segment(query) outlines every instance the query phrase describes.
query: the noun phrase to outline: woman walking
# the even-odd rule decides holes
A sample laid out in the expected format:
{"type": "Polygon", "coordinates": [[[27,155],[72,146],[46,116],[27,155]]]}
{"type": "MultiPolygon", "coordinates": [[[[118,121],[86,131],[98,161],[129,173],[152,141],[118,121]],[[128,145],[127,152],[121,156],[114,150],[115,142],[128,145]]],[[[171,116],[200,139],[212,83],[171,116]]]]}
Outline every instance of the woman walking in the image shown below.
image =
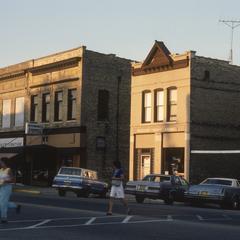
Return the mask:
{"type": "Polygon", "coordinates": [[[114,170],[112,178],[112,183],[110,195],[109,206],[108,210],[107,215],[112,215],[112,213],[113,203],[114,199],[120,199],[123,204],[126,208],[127,212],[125,213],[130,214],[130,208],[128,207],[128,203],[126,199],[125,198],[124,192],[123,185],[124,176],[123,171],[121,168],[121,164],[119,161],[115,161],[113,162],[114,170]]]}
{"type": "Polygon", "coordinates": [[[2,158],[0,161],[0,205],[1,219],[1,223],[7,223],[7,214],[8,208],[16,208],[16,211],[19,212],[20,210],[20,205],[17,206],[15,203],[11,202],[9,202],[9,199],[12,192],[12,185],[14,182],[13,174],[12,173],[11,169],[7,167],[7,158],[2,158]]]}

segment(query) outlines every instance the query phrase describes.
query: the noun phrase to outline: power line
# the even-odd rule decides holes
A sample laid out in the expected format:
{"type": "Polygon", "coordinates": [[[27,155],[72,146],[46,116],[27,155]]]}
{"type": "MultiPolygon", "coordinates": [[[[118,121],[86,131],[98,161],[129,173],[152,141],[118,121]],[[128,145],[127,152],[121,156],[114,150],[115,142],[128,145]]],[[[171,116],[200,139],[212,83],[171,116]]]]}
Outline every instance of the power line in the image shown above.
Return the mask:
{"type": "Polygon", "coordinates": [[[219,22],[221,22],[225,24],[227,26],[231,28],[231,44],[230,53],[229,60],[230,64],[233,64],[233,39],[234,29],[238,27],[239,25],[240,27],[240,21],[238,20],[219,20],[219,22]]]}

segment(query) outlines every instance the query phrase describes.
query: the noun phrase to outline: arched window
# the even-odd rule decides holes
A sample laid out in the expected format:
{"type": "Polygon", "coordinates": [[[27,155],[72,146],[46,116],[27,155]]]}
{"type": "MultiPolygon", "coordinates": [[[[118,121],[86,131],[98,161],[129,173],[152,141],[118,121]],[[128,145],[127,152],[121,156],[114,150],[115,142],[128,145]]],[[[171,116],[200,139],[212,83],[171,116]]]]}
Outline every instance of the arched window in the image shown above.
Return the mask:
{"type": "Polygon", "coordinates": [[[97,117],[98,121],[105,121],[109,119],[109,91],[105,90],[99,90],[98,93],[98,113],[97,117]]]}
{"type": "Polygon", "coordinates": [[[170,87],[169,89],[168,87],[167,94],[168,94],[167,99],[168,103],[167,101],[167,121],[169,122],[178,120],[177,119],[177,88],[175,87],[170,87]]]}
{"type": "Polygon", "coordinates": [[[154,92],[154,121],[157,122],[162,122],[164,119],[164,93],[163,89],[156,89],[154,92]]]}
{"type": "Polygon", "coordinates": [[[151,110],[152,106],[152,100],[151,91],[147,90],[145,90],[144,92],[143,90],[142,97],[142,122],[144,123],[151,122],[151,118],[152,112],[151,110]]]}

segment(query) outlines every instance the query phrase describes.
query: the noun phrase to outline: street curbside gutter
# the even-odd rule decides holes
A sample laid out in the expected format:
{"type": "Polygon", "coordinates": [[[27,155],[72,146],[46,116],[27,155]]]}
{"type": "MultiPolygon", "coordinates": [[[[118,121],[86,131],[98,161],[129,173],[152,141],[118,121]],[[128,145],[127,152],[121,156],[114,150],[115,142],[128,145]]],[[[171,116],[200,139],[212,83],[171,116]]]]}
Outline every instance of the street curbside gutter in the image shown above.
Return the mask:
{"type": "Polygon", "coordinates": [[[13,189],[13,192],[17,192],[24,193],[34,194],[38,195],[41,194],[41,191],[32,189],[21,189],[15,188],[17,189],[13,189]]]}

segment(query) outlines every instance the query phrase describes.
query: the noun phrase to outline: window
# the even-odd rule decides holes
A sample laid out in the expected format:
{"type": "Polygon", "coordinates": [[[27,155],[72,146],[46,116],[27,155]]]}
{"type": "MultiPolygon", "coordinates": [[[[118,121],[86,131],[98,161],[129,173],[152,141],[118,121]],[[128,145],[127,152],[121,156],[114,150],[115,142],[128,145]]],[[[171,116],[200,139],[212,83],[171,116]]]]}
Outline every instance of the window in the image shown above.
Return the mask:
{"type": "Polygon", "coordinates": [[[70,120],[75,120],[76,118],[76,89],[72,89],[68,90],[68,115],[67,119],[70,120]]]}
{"type": "Polygon", "coordinates": [[[49,122],[50,116],[50,94],[48,93],[44,94],[43,93],[42,104],[42,122],[49,122]]]}
{"type": "Polygon", "coordinates": [[[176,121],[177,119],[177,89],[175,88],[169,88],[168,91],[168,101],[167,108],[168,106],[167,113],[167,121],[171,122],[172,121],[176,121]]]}
{"type": "Polygon", "coordinates": [[[108,120],[109,116],[109,91],[105,90],[99,90],[98,93],[98,114],[97,118],[99,122],[100,121],[108,120]]]}
{"type": "Polygon", "coordinates": [[[2,128],[10,128],[11,114],[11,100],[9,99],[7,100],[3,100],[3,104],[2,117],[2,128]]]}
{"type": "Polygon", "coordinates": [[[24,97],[18,97],[20,98],[16,98],[15,103],[15,126],[24,126],[24,97]]]}
{"type": "Polygon", "coordinates": [[[143,94],[142,106],[143,106],[142,111],[143,115],[142,113],[142,122],[144,123],[151,122],[151,92],[149,91],[144,91],[143,94]]]}
{"type": "Polygon", "coordinates": [[[33,95],[32,97],[31,95],[31,108],[30,121],[33,122],[37,122],[38,119],[37,118],[38,114],[37,116],[38,112],[38,97],[37,95],[33,95]]]}
{"type": "Polygon", "coordinates": [[[155,109],[154,113],[155,119],[156,122],[160,122],[164,120],[164,93],[162,89],[157,89],[159,90],[155,90],[155,109]]]}
{"type": "Polygon", "coordinates": [[[61,121],[63,116],[63,92],[61,91],[57,92],[55,94],[55,99],[54,114],[54,121],[61,121]]]}

